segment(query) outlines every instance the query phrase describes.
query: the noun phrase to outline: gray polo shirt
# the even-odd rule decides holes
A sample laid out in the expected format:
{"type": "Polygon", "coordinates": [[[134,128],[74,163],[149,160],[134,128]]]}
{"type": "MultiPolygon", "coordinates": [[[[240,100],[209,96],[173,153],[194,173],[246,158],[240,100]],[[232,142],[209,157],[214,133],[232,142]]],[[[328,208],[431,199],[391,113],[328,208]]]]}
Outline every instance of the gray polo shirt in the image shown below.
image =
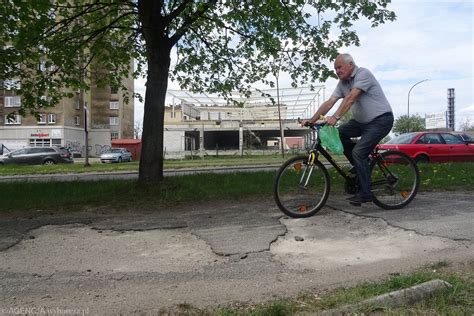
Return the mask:
{"type": "Polygon", "coordinates": [[[346,97],[353,88],[357,88],[363,91],[363,92],[358,98],[356,102],[352,105],[351,110],[353,117],[357,122],[364,123],[368,123],[378,116],[387,112],[392,112],[391,107],[380,85],[371,72],[367,69],[356,66],[353,71],[349,80],[345,81],[340,80],[332,95],[333,97],[342,98],[346,97]]]}

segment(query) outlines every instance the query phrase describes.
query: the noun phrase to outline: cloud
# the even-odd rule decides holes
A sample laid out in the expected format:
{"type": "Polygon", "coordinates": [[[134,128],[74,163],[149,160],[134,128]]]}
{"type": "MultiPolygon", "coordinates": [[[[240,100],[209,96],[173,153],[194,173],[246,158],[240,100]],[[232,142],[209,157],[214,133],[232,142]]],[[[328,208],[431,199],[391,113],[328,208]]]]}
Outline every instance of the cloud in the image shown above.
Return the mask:
{"type": "Polygon", "coordinates": [[[460,109],[459,111],[461,112],[465,112],[474,114],[474,105],[470,105],[472,106],[468,106],[460,109]]]}

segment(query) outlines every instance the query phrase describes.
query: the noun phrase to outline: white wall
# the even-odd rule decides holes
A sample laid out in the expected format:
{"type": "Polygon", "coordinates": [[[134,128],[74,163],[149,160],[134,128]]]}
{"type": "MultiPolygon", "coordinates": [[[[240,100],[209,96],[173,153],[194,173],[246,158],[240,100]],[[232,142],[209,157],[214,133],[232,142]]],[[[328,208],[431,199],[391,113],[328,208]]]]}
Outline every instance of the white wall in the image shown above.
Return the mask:
{"type": "Polygon", "coordinates": [[[185,131],[168,131],[164,130],[164,149],[166,158],[180,158],[184,157],[184,143],[185,131]]]}

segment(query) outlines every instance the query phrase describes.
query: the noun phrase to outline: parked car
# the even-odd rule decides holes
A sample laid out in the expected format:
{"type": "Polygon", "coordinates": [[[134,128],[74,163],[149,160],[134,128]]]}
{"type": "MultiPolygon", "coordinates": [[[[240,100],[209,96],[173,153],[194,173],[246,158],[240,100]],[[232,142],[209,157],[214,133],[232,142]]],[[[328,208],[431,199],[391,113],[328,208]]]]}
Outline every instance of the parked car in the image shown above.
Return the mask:
{"type": "Polygon", "coordinates": [[[472,137],[465,133],[457,133],[456,135],[462,139],[463,141],[471,143],[474,143],[474,139],[472,137]]]}
{"type": "Polygon", "coordinates": [[[461,161],[474,161],[474,143],[462,140],[457,134],[446,132],[417,132],[415,133],[406,133],[393,138],[385,144],[378,145],[379,150],[398,150],[404,152],[414,159],[418,162],[438,162],[461,161]]]}
{"type": "Polygon", "coordinates": [[[4,155],[0,156],[0,164],[22,164],[37,165],[41,164],[46,165],[51,165],[59,163],[74,163],[71,153],[58,147],[28,147],[16,150],[4,155]]]}
{"type": "Polygon", "coordinates": [[[125,148],[113,148],[109,151],[105,153],[100,156],[100,161],[103,163],[107,163],[107,162],[111,163],[115,162],[119,163],[122,162],[128,162],[132,161],[132,155],[130,151],[129,151],[125,148]]]}

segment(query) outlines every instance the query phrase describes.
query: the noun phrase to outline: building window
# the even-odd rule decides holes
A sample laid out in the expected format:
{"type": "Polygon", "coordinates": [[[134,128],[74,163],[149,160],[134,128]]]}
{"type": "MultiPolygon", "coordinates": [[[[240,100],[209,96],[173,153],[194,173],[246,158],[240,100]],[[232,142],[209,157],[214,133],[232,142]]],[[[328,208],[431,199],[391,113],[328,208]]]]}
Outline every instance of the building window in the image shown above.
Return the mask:
{"type": "Polygon", "coordinates": [[[74,124],[77,126],[81,125],[80,124],[80,117],[79,116],[75,116],[74,119],[74,124]]]}
{"type": "Polygon", "coordinates": [[[114,110],[118,110],[119,108],[119,102],[117,101],[110,101],[110,109],[114,110]]]}
{"type": "Polygon", "coordinates": [[[117,117],[110,117],[109,120],[109,122],[111,126],[115,126],[119,125],[119,118],[117,117]]]}
{"type": "Polygon", "coordinates": [[[56,67],[51,63],[44,60],[38,64],[38,70],[42,71],[40,72],[51,71],[51,72],[55,71],[56,67]]]}
{"type": "Polygon", "coordinates": [[[119,133],[117,132],[111,132],[111,140],[114,140],[119,138],[119,133]]]}
{"type": "Polygon", "coordinates": [[[14,79],[5,79],[3,83],[3,87],[7,90],[20,90],[21,88],[21,84],[20,80],[14,79]]]}
{"type": "Polygon", "coordinates": [[[40,115],[39,113],[39,117],[38,124],[46,124],[47,122],[47,115],[45,113],[41,113],[40,115]]]}
{"type": "Polygon", "coordinates": [[[61,146],[61,139],[57,139],[43,138],[39,139],[33,138],[29,140],[30,147],[46,147],[57,146],[61,146]]]}
{"type": "Polygon", "coordinates": [[[10,125],[21,124],[21,116],[18,114],[16,114],[12,117],[14,118],[8,118],[7,114],[5,117],[5,121],[7,125],[10,125]]]}
{"type": "Polygon", "coordinates": [[[117,94],[118,92],[118,88],[116,87],[111,87],[111,94],[117,94]]]}
{"type": "Polygon", "coordinates": [[[48,124],[56,124],[56,114],[48,114],[48,124]]]}
{"type": "Polygon", "coordinates": [[[20,107],[21,105],[21,97],[19,96],[5,96],[5,107],[20,107]]]}
{"type": "Polygon", "coordinates": [[[76,110],[80,110],[80,101],[81,100],[77,99],[75,105],[76,110]]]}

